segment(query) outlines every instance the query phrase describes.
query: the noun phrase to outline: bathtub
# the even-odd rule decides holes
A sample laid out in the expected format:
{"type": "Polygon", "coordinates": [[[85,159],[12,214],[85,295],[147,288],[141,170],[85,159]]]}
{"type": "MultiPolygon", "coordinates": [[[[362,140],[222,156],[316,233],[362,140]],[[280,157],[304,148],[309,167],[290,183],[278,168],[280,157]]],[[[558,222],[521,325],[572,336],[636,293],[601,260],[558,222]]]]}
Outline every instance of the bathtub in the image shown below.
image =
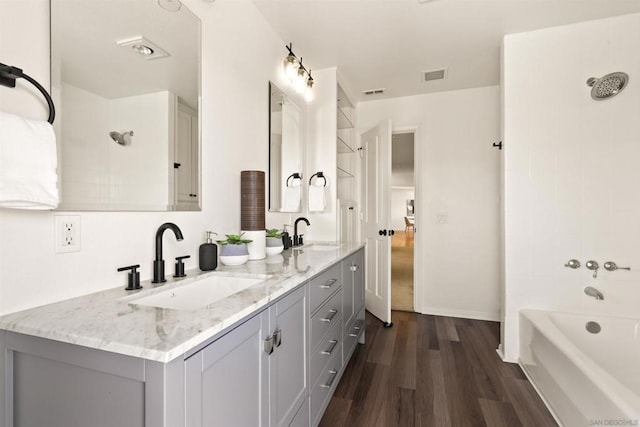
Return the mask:
{"type": "Polygon", "coordinates": [[[520,365],[558,421],[566,427],[599,425],[606,426],[640,426],[640,320],[636,319],[530,310],[520,310],[520,365]],[[601,330],[597,333],[590,333],[586,327],[587,322],[598,322],[590,328],[601,330]]]}

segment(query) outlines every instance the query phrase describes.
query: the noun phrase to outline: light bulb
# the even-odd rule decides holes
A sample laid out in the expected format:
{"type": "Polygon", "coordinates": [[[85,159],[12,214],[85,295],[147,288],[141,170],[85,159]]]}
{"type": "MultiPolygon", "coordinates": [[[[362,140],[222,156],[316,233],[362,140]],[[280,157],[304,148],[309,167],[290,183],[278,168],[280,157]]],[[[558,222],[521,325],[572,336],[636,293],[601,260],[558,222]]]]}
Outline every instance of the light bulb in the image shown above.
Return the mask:
{"type": "Polygon", "coordinates": [[[304,92],[304,96],[307,103],[313,101],[314,97],[313,86],[314,81],[310,77],[307,81],[306,83],[306,87],[304,92]]]}
{"type": "Polygon", "coordinates": [[[305,89],[306,85],[306,72],[303,68],[299,67],[297,71],[297,75],[294,81],[293,82],[295,91],[298,93],[303,93],[305,89]]]}
{"type": "Polygon", "coordinates": [[[288,55],[283,61],[283,68],[285,76],[291,81],[295,79],[298,69],[298,61],[296,57],[292,55],[288,55]]]}

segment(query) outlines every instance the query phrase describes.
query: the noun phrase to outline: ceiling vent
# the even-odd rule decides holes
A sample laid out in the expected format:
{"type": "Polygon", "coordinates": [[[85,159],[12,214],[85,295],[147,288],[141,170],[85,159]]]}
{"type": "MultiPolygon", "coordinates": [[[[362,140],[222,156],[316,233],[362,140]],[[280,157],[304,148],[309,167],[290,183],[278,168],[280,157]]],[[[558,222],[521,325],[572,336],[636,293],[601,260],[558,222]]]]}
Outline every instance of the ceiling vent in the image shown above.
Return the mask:
{"type": "Polygon", "coordinates": [[[362,92],[363,94],[368,96],[373,95],[378,95],[383,94],[385,89],[383,88],[378,89],[366,90],[362,92]]]}
{"type": "Polygon", "coordinates": [[[445,79],[447,76],[447,68],[444,68],[440,69],[427,71],[423,71],[423,81],[427,82],[437,80],[445,79]]]}

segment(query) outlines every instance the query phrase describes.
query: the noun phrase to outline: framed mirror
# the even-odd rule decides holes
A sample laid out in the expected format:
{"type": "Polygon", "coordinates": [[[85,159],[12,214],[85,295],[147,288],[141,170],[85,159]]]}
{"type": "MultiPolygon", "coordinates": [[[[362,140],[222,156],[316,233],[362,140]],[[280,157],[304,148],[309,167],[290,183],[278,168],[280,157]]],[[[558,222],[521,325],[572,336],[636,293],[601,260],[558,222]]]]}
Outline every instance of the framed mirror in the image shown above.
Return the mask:
{"type": "Polygon", "coordinates": [[[269,83],[269,212],[300,212],[304,186],[303,167],[303,109],[298,105],[272,82],[269,83]]]}
{"type": "Polygon", "coordinates": [[[201,47],[200,20],[178,0],[120,0],[98,1],[74,0],[51,0],[52,91],[58,114],[55,126],[59,156],[60,210],[133,211],[200,210],[200,63],[201,47]]]}

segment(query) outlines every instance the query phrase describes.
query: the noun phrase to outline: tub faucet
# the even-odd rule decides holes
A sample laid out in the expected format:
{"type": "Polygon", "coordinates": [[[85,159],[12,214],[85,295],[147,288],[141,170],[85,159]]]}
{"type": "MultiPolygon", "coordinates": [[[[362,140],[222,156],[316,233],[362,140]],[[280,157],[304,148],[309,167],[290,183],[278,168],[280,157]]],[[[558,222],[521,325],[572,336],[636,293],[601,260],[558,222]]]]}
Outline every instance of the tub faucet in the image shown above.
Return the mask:
{"type": "Polygon", "coordinates": [[[303,240],[302,235],[298,235],[298,224],[300,221],[304,221],[308,227],[309,225],[310,227],[310,223],[308,219],[304,217],[300,217],[295,220],[294,225],[294,227],[293,246],[299,246],[303,244],[303,240]]]}
{"type": "Polygon", "coordinates": [[[594,287],[589,286],[584,288],[584,293],[589,296],[593,297],[597,300],[604,300],[604,297],[602,293],[594,287]]]}
{"type": "Polygon", "coordinates": [[[177,240],[182,242],[183,238],[181,230],[176,224],[168,222],[161,225],[158,229],[156,233],[155,249],[156,255],[153,264],[153,278],[152,283],[157,283],[166,282],[163,255],[163,246],[162,239],[164,231],[168,229],[172,230],[177,240]]]}

